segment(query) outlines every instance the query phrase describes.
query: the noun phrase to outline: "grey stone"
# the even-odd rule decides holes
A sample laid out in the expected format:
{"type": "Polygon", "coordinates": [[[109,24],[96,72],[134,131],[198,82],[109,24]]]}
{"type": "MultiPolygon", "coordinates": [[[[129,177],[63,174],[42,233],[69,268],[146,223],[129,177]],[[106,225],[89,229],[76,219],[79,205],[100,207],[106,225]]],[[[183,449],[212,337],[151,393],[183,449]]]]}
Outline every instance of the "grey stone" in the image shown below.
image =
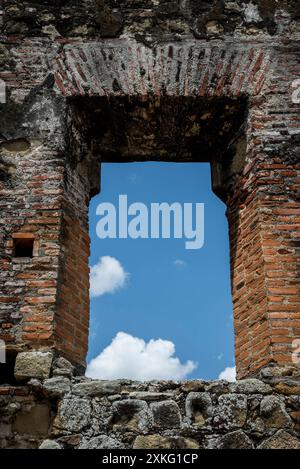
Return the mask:
{"type": "Polygon", "coordinates": [[[246,379],[238,381],[234,383],[230,384],[229,389],[230,387],[230,392],[244,394],[268,394],[272,392],[272,390],[271,386],[257,379],[252,378],[254,379],[246,379]]]}
{"type": "Polygon", "coordinates": [[[271,382],[273,382],[273,378],[291,377],[295,376],[296,377],[300,377],[300,370],[295,366],[289,366],[285,365],[287,366],[271,366],[265,367],[261,369],[259,375],[260,379],[271,382]]]}
{"type": "Polygon", "coordinates": [[[82,438],[80,434],[73,434],[71,435],[63,436],[57,439],[58,442],[63,444],[64,445],[76,447],[80,444],[82,438]]]}
{"type": "Polygon", "coordinates": [[[262,443],[258,446],[258,449],[300,449],[300,441],[298,438],[283,430],[278,430],[274,435],[267,439],[262,443]]]}
{"type": "Polygon", "coordinates": [[[182,384],[182,391],[187,392],[197,392],[204,391],[205,389],[205,381],[199,380],[190,380],[192,381],[187,381],[182,384]]]}
{"type": "Polygon", "coordinates": [[[166,399],[170,399],[175,396],[174,395],[170,393],[149,392],[142,391],[136,391],[129,393],[129,397],[132,398],[147,401],[156,401],[166,399]]]}
{"type": "Polygon", "coordinates": [[[181,418],[180,411],[178,406],[175,401],[169,400],[159,402],[150,404],[151,409],[153,414],[153,422],[155,426],[162,428],[173,428],[180,427],[181,423],[181,418]]]}
{"type": "Polygon", "coordinates": [[[67,430],[73,432],[79,432],[90,424],[91,408],[90,402],[86,399],[75,397],[70,398],[64,398],[61,402],[58,409],[58,413],[54,421],[53,425],[56,429],[60,429],[67,430]]]}
{"type": "Polygon", "coordinates": [[[261,402],[260,407],[260,414],[263,419],[265,424],[270,428],[284,428],[292,426],[292,421],[290,417],[286,411],[283,401],[279,397],[275,396],[265,396],[261,402]]]}
{"type": "Polygon", "coordinates": [[[88,396],[92,397],[97,396],[113,394],[118,394],[121,389],[120,383],[117,381],[104,381],[97,380],[93,381],[87,381],[80,383],[74,385],[73,389],[73,393],[80,396],[88,396]]]}
{"type": "Polygon", "coordinates": [[[213,421],[213,425],[221,429],[228,430],[232,430],[241,427],[245,424],[247,416],[247,400],[245,395],[239,394],[226,394],[220,396],[218,400],[218,405],[214,411],[213,421]]]}
{"type": "Polygon", "coordinates": [[[39,380],[35,378],[31,379],[27,383],[29,387],[30,386],[34,393],[35,392],[40,392],[42,389],[42,382],[39,380]]]}
{"type": "Polygon", "coordinates": [[[50,449],[48,450],[57,449],[62,449],[62,446],[57,442],[56,441],[47,439],[46,441],[45,439],[39,447],[39,449],[50,449]]]}
{"type": "Polygon", "coordinates": [[[25,380],[31,378],[38,378],[42,379],[49,378],[50,374],[53,357],[52,352],[31,351],[33,352],[22,352],[18,353],[16,360],[14,373],[16,380],[20,381],[25,380]]]}
{"type": "Polygon", "coordinates": [[[124,445],[117,440],[106,435],[99,435],[101,436],[94,437],[88,440],[89,439],[84,439],[80,445],[78,449],[123,449],[124,445]]]}
{"type": "Polygon", "coordinates": [[[220,394],[225,394],[229,392],[229,382],[224,380],[217,380],[219,381],[208,383],[210,384],[206,384],[205,389],[205,391],[210,393],[219,395],[220,394]]]}
{"type": "Polygon", "coordinates": [[[68,360],[63,357],[60,357],[55,361],[54,366],[53,375],[56,376],[63,376],[72,377],[74,374],[74,367],[68,360]]]}
{"type": "Polygon", "coordinates": [[[112,404],[113,422],[113,427],[114,431],[124,431],[124,429],[129,431],[133,431],[146,430],[149,424],[149,412],[147,403],[145,401],[129,399],[125,399],[120,401],[116,401],[112,404]]]}
{"type": "Polygon", "coordinates": [[[186,415],[190,423],[192,423],[198,426],[203,426],[206,422],[206,420],[212,416],[212,410],[213,410],[211,397],[209,393],[205,392],[192,392],[188,394],[186,401],[186,415]]]}
{"type": "Polygon", "coordinates": [[[249,437],[241,430],[236,430],[238,431],[231,432],[225,435],[223,435],[217,438],[212,438],[208,441],[207,448],[210,449],[253,449],[253,444],[249,437]]]}
{"type": "Polygon", "coordinates": [[[69,379],[65,377],[61,376],[58,376],[51,378],[44,381],[43,386],[43,390],[45,395],[51,398],[58,398],[63,396],[69,392],[71,388],[69,379]]]}

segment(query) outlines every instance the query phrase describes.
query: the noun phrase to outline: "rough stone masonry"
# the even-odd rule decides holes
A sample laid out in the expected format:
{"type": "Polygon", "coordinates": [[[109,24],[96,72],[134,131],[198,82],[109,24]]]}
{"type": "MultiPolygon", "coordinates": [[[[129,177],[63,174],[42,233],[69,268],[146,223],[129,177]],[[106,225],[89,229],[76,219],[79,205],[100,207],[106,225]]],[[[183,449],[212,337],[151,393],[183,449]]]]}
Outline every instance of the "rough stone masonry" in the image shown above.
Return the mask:
{"type": "Polygon", "coordinates": [[[1,447],[87,447],[299,447],[299,359],[294,346],[300,338],[299,239],[300,216],[299,185],[300,118],[299,1],[278,0],[210,1],[186,0],[145,0],[23,1],[2,0],[0,8],[0,87],[5,90],[5,102],[0,103],[0,266],[0,338],[6,346],[6,364],[0,364],[1,447]],[[213,191],[226,203],[230,237],[232,288],[234,311],[236,363],[240,382],[143,383],[90,381],[83,377],[89,329],[88,208],[90,198],[100,191],[100,162],[150,160],[211,162],[213,191]]]}

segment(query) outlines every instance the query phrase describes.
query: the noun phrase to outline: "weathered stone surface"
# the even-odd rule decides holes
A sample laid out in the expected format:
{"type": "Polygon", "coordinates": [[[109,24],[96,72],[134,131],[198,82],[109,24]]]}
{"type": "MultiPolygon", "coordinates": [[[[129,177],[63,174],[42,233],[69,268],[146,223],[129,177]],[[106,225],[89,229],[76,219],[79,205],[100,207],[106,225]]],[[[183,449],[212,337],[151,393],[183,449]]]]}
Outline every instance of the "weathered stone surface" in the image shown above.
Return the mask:
{"type": "Polygon", "coordinates": [[[153,415],[153,424],[158,427],[163,428],[175,428],[180,426],[181,422],[181,417],[178,405],[173,401],[169,400],[165,400],[157,403],[153,403],[150,405],[153,415]]]}
{"type": "Polygon", "coordinates": [[[65,447],[68,448],[78,447],[82,439],[82,438],[81,434],[75,434],[77,433],[69,435],[63,436],[61,436],[56,440],[60,443],[65,447]]]}
{"type": "Polygon", "coordinates": [[[76,432],[80,432],[83,428],[89,424],[90,420],[91,410],[91,406],[90,402],[86,399],[81,398],[77,397],[73,397],[72,399],[64,398],[61,402],[58,409],[58,413],[53,424],[55,429],[71,431],[76,432]]]}
{"type": "Polygon", "coordinates": [[[274,382],[274,378],[293,377],[300,377],[300,371],[298,367],[293,365],[294,366],[290,365],[289,366],[285,365],[286,366],[267,366],[261,369],[259,374],[259,378],[266,381],[270,382],[274,382]]]}
{"type": "Polygon", "coordinates": [[[104,381],[97,380],[93,381],[87,381],[80,383],[74,385],[73,390],[74,394],[81,396],[95,396],[113,394],[117,394],[121,389],[120,385],[118,381],[104,381]]]}
{"type": "Polygon", "coordinates": [[[31,388],[33,392],[38,393],[38,392],[42,392],[42,388],[43,386],[41,380],[35,378],[31,378],[27,383],[27,385],[31,388]]]}
{"type": "Polygon", "coordinates": [[[40,446],[39,445],[39,449],[50,449],[48,450],[57,449],[62,449],[62,446],[57,442],[53,440],[44,440],[40,446]]]}
{"type": "Polygon", "coordinates": [[[299,367],[292,365],[294,366],[272,366],[263,368],[260,372],[260,378],[264,381],[271,384],[276,391],[281,394],[290,395],[300,395],[300,374],[299,367]]]}
{"type": "Polygon", "coordinates": [[[113,427],[114,431],[124,431],[124,429],[136,432],[147,429],[150,422],[149,419],[149,412],[148,407],[145,401],[132,399],[124,399],[126,400],[116,401],[112,404],[112,419],[113,427]]]}
{"type": "Polygon", "coordinates": [[[211,417],[213,410],[211,397],[208,392],[192,392],[188,394],[186,401],[186,414],[190,422],[198,426],[202,426],[205,425],[207,419],[211,417]]]}
{"type": "Polygon", "coordinates": [[[146,435],[148,436],[141,435],[137,436],[135,440],[133,445],[133,449],[170,449],[171,447],[171,443],[169,439],[165,438],[158,434],[153,434],[155,435],[146,435]]]}
{"type": "Polygon", "coordinates": [[[236,383],[230,384],[230,391],[235,393],[246,394],[269,394],[273,391],[270,385],[266,384],[261,381],[257,379],[245,379],[243,380],[237,381],[236,383]]]}
{"type": "Polygon", "coordinates": [[[180,449],[199,449],[200,447],[199,443],[193,439],[191,438],[183,438],[183,440],[181,444],[180,445],[180,449]]]}
{"type": "Polygon", "coordinates": [[[39,378],[43,379],[49,377],[53,358],[53,354],[50,352],[44,352],[35,351],[31,352],[22,352],[17,355],[15,366],[15,378],[19,381],[31,378],[39,378]]]}
{"type": "Polygon", "coordinates": [[[120,449],[124,448],[124,445],[123,445],[117,440],[106,435],[99,435],[101,436],[94,437],[90,439],[84,439],[81,444],[80,443],[79,449],[120,449]]]}
{"type": "Polygon", "coordinates": [[[173,396],[173,394],[169,393],[150,392],[140,391],[135,391],[130,393],[129,392],[129,397],[135,399],[137,399],[147,401],[153,401],[171,399],[173,396]]]}
{"type": "Polygon", "coordinates": [[[54,363],[53,375],[56,376],[65,376],[70,378],[73,376],[74,372],[74,367],[68,360],[63,357],[59,357],[54,363]]]}
{"type": "Polygon", "coordinates": [[[208,440],[207,448],[210,449],[253,449],[253,444],[249,437],[241,430],[236,430],[238,431],[231,432],[225,435],[223,435],[217,438],[213,438],[208,440]]]}
{"type": "Polygon", "coordinates": [[[23,435],[47,436],[49,430],[50,422],[50,410],[48,404],[41,404],[37,403],[35,406],[35,404],[27,406],[22,410],[17,413],[14,420],[12,428],[13,432],[23,435]]]}
{"type": "Polygon", "coordinates": [[[123,18],[121,12],[116,10],[112,10],[107,4],[104,0],[95,0],[96,6],[96,15],[95,20],[100,29],[100,33],[102,37],[114,37],[118,35],[121,31],[123,23],[123,18]]]}
{"type": "Polygon", "coordinates": [[[185,392],[197,392],[204,391],[205,389],[205,382],[200,380],[191,380],[193,381],[188,381],[184,382],[182,386],[182,390],[185,392]]]}
{"type": "Polygon", "coordinates": [[[294,436],[287,432],[283,430],[278,430],[273,436],[267,439],[262,443],[258,446],[258,449],[300,449],[300,440],[294,436]]]}
{"type": "Polygon", "coordinates": [[[71,388],[69,379],[65,378],[67,377],[62,377],[58,376],[45,380],[43,383],[43,390],[46,396],[50,397],[51,398],[56,398],[61,397],[68,393],[69,392],[71,388]]]}
{"type": "MultiPolygon", "coordinates": [[[[73,393],[76,385],[91,381],[81,377],[73,377],[71,381],[63,375],[43,380],[34,379],[24,386],[11,387],[7,386],[0,386],[0,400],[1,420],[0,437],[1,447],[14,447],[21,445],[38,448],[42,438],[58,444],[64,449],[81,448],[147,448],[151,449],[250,448],[269,445],[296,445],[300,440],[297,431],[299,423],[300,403],[299,396],[255,393],[251,394],[230,393],[228,389],[218,382],[206,383],[206,391],[186,393],[183,389],[183,383],[167,382],[154,382],[144,383],[119,380],[119,394],[80,395],[73,393]],[[24,440],[14,440],[17,430],[24,440]],[[50,424],[50,416],[53,412],[53,425],[50,424]],[[143,397],[150,400],[135,399],[137,396],[143,397]],[[33,425],[35,433],[30,433],[33,425]]],[[[253,390],[266,389],[255,383],[253,390]]],[[[44,442],[46,446],[53,443],[44,442]]],[[[242,380],[242,388],[246,384],[242,380]]]]}
{"type": "Polygon", "coordinates": [[[292,423],[291,417],[287,414],[283,401],[279,397],[275,396],[265,396],[261,402],[260,409],[260,413],[263,418],[266,425],[271,428],[283,428],[290,427],[292,423]]]}
{"type": "Polygon", "coordinates": [[[245,424],[247,416],[247,400],[245,395],[239,394],[229,394],[227,395],[221,395],[218,400],[218,405],[214,412],[213,421],[213,425],[217,428],[228,430],[234,429],[238,427],[241,427],[245,424]]]}
{"type": "Polygon", "coordinates": [[[300,395],[300,383],[296,382],[295,380],[293,383],[291,379],[289,382],[280,382],[274,386],[275,391],[281,394],[290,395],[300,395]]]}

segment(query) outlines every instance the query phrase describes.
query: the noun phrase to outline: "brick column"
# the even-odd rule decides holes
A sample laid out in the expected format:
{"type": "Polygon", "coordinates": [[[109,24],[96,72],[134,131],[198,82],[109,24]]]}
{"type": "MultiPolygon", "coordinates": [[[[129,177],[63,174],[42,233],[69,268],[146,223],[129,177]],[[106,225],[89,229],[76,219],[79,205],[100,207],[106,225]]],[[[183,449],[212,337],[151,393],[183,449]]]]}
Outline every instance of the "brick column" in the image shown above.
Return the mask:
{"type": "MultiPolygon", "coordinates": [[[[57,295],[57,305],[54,334],[56,350],[81,367],[81,369],[85,368],[85,361],[88,348],[89,322],[89,265],[90,243],[88,227],[89,182],[76,166],[67,165],[66,170],[64,190],[64,197],[62,205],[62,217],[61,250],[59,280],[57,295]]],[[[100,178],[100,168],[96,165],[94,170],[100,178]]]]}
{"type": "Polygon", "coordinates": [[[1,208],[0,230],[1,234],[1,250],[0,339],[5,341],[8,353],[13,353],[30,349],[48,349],[54,346],[54,328],[61,246],[63,179],[64,175],[64,160],[57,152],[39,140],[29,139],[10,139],[1,143],[0,157],[4,165],[0,186],[1,208]],[[33,239],[33,251],[22,251],[22,244],[28,240],[33,239]],[[16,245],[21,246],[17,252],[16,245]]]}
{"type": "Polygon", "coordinates": [[[89,299],[89,276],[88,259],[89,255],[88,208],[90,195],[98,191],[100,171],[98,163],[92,169],[92,159],[88,157],[86,147],[73,137],[73,116],[65,102],[48,91],[44,91],[22,105],[9,103],[5,105],[6,120],[0,123],[4,138],[0,145],[0,186],[1,208],[0,231],[1,238],[0,315],[0,340],[5,341],[9,364],[13,365],[13,358],[19,352],[38,350],[47,351],[52,350],[66,357],[82,370],[85,366],[85,359],[88,345],[89,299]]]}
{"type": "Polygon", "coordinates": [[[236,363],[239,378],[256,373],[262,366],[272,362],[282,365],[296,366],[292,359],[293,342],[300,337],[299,237],[300,233],[299,171],[299,105],[292,102],[291,97],[293,74],[288,82],[281,74],[288,60],[291,69],[297,74],[297,69],[294,65],[295,56],[291,50],[279,56],[279,61],[271,81],[265,92],[265,100],[251,99],[246,133],[247,137],[246,160],[243,171],[234,183],[233,190],[228,199],[228,216],[230,228],[232,284],[234,312],[236,363]]]}

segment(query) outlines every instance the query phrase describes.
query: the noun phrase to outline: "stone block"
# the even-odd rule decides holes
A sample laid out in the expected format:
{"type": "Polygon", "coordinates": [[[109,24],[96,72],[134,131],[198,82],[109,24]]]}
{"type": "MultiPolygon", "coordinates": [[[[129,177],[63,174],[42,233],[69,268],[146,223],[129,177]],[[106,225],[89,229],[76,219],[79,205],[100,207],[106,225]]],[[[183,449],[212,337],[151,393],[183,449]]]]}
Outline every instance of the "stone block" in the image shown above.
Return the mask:
{"type": "Polygon", "coordinates": [[[179,408],[176,402],[169,400],[164,400],[166,401],[156,402],[151,404],[150,407],[153,414],[153,420],[154,426],[162,428],[176,428],[180,427],[181,423],[181,417],[179,408]]]}
{"type": "Polygon", "coordinates": [[[17,381],[20,381],[32,378],[36,378],[43,379],[49,378],[50,374],[53,357],[52,352],[33,351],[29,352],[22,352],[18,353],[16,360],[14,374],[17,381]]]}

